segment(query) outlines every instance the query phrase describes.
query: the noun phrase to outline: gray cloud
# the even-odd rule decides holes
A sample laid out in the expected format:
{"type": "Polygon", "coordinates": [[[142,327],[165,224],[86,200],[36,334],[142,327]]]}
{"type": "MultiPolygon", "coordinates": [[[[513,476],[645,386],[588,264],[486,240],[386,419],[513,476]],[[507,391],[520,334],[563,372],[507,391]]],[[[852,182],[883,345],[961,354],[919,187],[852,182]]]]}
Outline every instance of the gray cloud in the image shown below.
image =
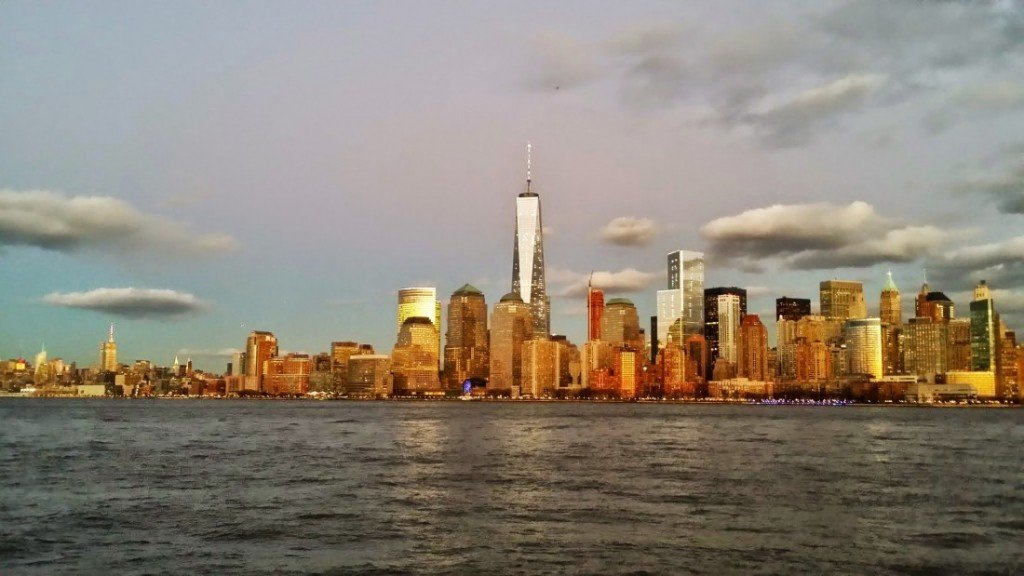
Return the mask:
{"type": "Polygon", "coordinates": [[[179,316],[200,311],[205,308],[205,304],[191,294],[168,289],[144,289],[128,287],[126,288],[100,288],[85,292],[51,293],[42,298],[43,302],[56,306],[89,310],[133,318],[163,318],[179,316]]]}
{"type": "Polygon", "coordinates": [[[773,206],[749,210],[736,215],[716,219],[703,226],[700,233],[711,243],[710,252],[717,265],[727,265],[746,270],[757,270],[763,258],[777,258],[790,268],[807,270],[846,267],[866,267],[885,262],[910,262],[934,253],[954,234],[928,225],[911,225],[890,220],[876,213],[872,205],[858,201],[846,205],[823,203],[773,206]]]}
{"type": "MultiPolygon", "coordinates": [[[[592,275],[592,283],[595,288],[599,288],[609,294],[635,292],[649,289],[663,275],[656,273],[643,272],[632,268],[627,268],[620,271],[595,271],[592,275]]],[[[561,280],[568,280],[568,285],[557,294],[562,297],[575,298],[586,298],[588,284],[591,280],[591,274],[573,274],[571,280],[567,273],[562,275],[561,280]]]]}
{"type": "Polygon", "coordinates": [[[919,94],[940,94],[938,108],[923,101],[918,110],[932,130],[940,130],[963,118],[958,109],[966,103],[991,110],[1005,110],[1021,106],[1021,87],[1003,80],[1024,71],[1024,11],[995,2],[923,2],[878,0],[830,3],[826,6],[785,5],[751,20],[757,24],[730,29],[710,28],[682,21],[635,24],[601,42],[560,45],[550,53],[571,55],[552,59],[552,76],[585,77],[588,84],[605,82],[619,88],[628,103],[648,107],[707,106],[720,126],[752,132],[762,144],[771,147],[803,145],[826,129],[840,127],[835,120],[856,110],[891,107],[919,94]],[[792,94],[792,86],[810,86],[802,93],[792,94]]]}
{"type": "Polygon", "coordinates": [[[982,194],[994,202],[1000,211],[1010,214],[1024,214],[1024,162],[1018,162],[1016,166],[1003,174],[998,176],[988,176],[965,180],[955,187],[957,191],[982,194]]]}
{"type": "Polygon", "coordinates": [[[648,218],[628,217],[617,217],[601,229],[601,238],[610,243],[621,246],[646,246],[652,242],[657,232],[657,228],[653,220],[648,218]]]}
{"type": "Polygon", "coordinates": [[[530,81],[531,85],[543,90],[558,89],[569,89],[585,85],[598,77],[599,66],[592,52],[587,46],[564,34],[550,32],[536,37],[533,42],[533,48],[538,64],[530,69],[534,75],[530,81]]]}
{"type": "Polygon", "coordinates": [[[154,251],[165,253],[201,254],[222,252],[237,249],[237,242],[229,235],[195,233],[179,223],[140,212],[119,199],[101,196],[69,196],[49,191],[26,191],[0,190],[0,246],[33,246],[50,250],[69,252],[92,248],[109,249],[126,252],[141,251],[154,251]]]}

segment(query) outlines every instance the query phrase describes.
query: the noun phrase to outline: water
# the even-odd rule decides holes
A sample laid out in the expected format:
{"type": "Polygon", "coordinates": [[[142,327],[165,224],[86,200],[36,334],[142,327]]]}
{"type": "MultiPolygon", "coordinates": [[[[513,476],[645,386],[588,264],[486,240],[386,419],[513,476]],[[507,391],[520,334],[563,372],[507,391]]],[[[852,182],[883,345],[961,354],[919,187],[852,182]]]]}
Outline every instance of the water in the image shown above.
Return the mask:
{"type": "Polygon", "coordinates": [[[117,401],[0,399],[0,568],[1,574],[397,574],[613,573],[796,574],[1021,574],[1024,568],[1024,410],[787,407],[564,403],[219,401],[117,401]]]}

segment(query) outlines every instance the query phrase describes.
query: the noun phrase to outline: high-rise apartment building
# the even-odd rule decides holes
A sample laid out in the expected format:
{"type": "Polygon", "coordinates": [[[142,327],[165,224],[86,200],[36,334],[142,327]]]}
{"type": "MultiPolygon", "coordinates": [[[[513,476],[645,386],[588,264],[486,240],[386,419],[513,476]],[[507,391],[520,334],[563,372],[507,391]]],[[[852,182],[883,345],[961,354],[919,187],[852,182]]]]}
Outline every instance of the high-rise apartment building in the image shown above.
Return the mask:
{"type": "Polygon", "coordinates": [[[770,378],[768,368],[768,341],[766,328],[760,320],[759,316],[755,314],[747,314],[740,323],[739,338],[738,367],[738,375],[755,381],[766,381],[770,378]]]}
{"type": "Polygon", "coordinates": [[[811,315],[811,303],[810,299],[786,297],[784,296],[776,299],[776,309],[775,320],[782,319],[796,321],[805,316],[811,315]]]}
{"type": "Polygon", "coordinates": [[[109,328],[108,339],[101,343],[100,354],[100,369],[107,372],[118,372],[117,351],[117,346],[114,337],[114,326],[112,322],[109,328]]]}
{"type": "Polygon", "coordinates": [[[657,316],[658,334],[652,334],[652,348],[665,345],[669,339],[669,332],[675,329],[672,340],[681,345],[690,335],[703,333],[704,311],[703,291],[705,271],[704,254],[700,252],[680,250],[667,254],[667,289],[657,291],[657,316]]]}
{"type": "Polygon", "coordinates": [[[844,323],[843,336],[846,343],[849,359],[849,373],[854,374],[867,374],[874,378],[880,378],[884,375],[883,366],[882,351],[881,322],[879,318],[851,318],[844,323]]]}
{"type": "Polygon", "coordinates": [[[601,320],[602,324],[601,331],[603,340],[613,345],[623,345],[631,347],[642,352],[644,348],[644,344],[641,332],[638,313],[632,301],[624,298],[613,298],[606,303],[604,312],[601,320]]]}
{"type": "Polygon", "coordinates": [[[265,372],[265,363],[270,359],[278,356],[278,340],[271,332],[263,331],[252,331],[247,339],[244,376],[244,390],[259,392],[264,392],[263,381],[263,376],[265,372]]]}
{"type": "Polygon", "coordinates": [[[867,312],[862,283],[854,281],[829,280],[820,282],[820,315],[827,318],[843,320],[866,318],[867,312]]]}
{"type": "Polygon", "coordinates": [[[532,308],[522,300],[518,292],[511,292],[502,297],[495,307],[491,319],[489,380],[487,384],[488,391],[503,394],[514,393],[522,387],[522,345],[533,337],[534,331],[532,308]]]}
{"type": "Polygon", "coordinates": [[[739,324],[747,311],[747,293],[745,289],[734,287],[715,287],[704,290],[704,334],[708,350],[708,357],[705,376],[709,380],[713,379],[713,373],[716,362],[722,355],[722,332],[724,328],[727,333],[727,343],[726,360],[735,366],[736,358],[736,348],[739,324]],[[723,327],[722,311],[719,303],[724,303],[731,308],[726,311],[728,324],[723,327]],[[720,296],[735,296],[721,301],[720,296]],[[732,309],[733,305],[738,305],[738,310],[732,309]]]}
{"type": "Polygon", "coordinates": [[[483,293],[467,283],[452,294],[448,306],[446,343],[444,349],[445,387],[450,390],[461,389],[462,383],[470,378],[483,382],[487,379],[489,369],[487,319],[488,311],[483,293]]]}
{"type": "Polygon", "coordinates": [[[527,146],[527,171],[526,190],[518,195],[516,203],[516,215],[512,281],[512,292],[518,293],[523,302],[530,307],[534,335],[546,337],[550,334],[550,300],[546,292],[543,236],[540,197],[532,188],[530,145],[527,146]]]}

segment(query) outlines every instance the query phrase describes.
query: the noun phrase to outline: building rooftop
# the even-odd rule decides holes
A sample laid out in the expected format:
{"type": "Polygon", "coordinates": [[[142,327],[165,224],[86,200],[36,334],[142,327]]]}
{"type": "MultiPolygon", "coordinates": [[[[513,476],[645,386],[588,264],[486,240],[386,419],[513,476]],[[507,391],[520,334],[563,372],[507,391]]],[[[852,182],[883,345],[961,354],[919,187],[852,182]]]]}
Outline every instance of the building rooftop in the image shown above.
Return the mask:
{"type": "Polygon", "coordinates": [[[454,296],[471,295],[476,295],[483,296],[483,294],[480,290],[473,286],[467,283],[453,293],[454,296]]]}
{"type": "Polygon", "coordinates": [[[521,296],[516,292],[509,292],[503,296],[500,300],[501,303],[508,302],[512,302],[523,303],[521,296]]]}
{"type": "Polygon", "coordinates": [[[625,305],[635,307],[634,303],[630,300],[625,298],[614,298],[609,300],[605,302],[606,307],[616,305],[625,305]]]}

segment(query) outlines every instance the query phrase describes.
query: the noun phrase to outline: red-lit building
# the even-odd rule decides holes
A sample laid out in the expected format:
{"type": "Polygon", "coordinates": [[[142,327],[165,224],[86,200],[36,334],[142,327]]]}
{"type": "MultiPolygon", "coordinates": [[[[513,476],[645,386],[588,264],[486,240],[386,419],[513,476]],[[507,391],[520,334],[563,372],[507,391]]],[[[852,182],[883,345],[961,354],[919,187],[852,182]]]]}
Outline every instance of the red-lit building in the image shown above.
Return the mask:
{"type": "Polygon", "coordinates": [[[263,375],[263,384],[264,392],[271,395],[303,395],[308,392],[311,361],[309,356],[305,354],[289,354],[283,357],[276,357],[266,360],[266,370],[263,375]]]}
{"type": "Polygon", "coordinates": [[[604,295],[602,290],[588,286],[588,341],[601,340],[601,321],[604,309],[604,295]]]}

